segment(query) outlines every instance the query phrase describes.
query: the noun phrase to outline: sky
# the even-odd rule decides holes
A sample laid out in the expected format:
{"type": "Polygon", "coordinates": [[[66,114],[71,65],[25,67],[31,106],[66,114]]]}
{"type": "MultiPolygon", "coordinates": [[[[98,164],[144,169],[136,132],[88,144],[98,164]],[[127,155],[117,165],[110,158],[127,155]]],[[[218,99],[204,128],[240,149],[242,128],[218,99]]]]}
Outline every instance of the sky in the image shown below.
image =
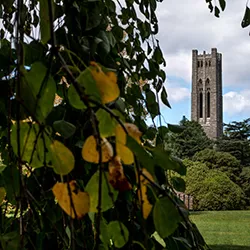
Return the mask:
{"type": "MultiPolygon", "coordinates": [[[[192,49],[197,49],[201,54],[204,51],[211,52],[211,48],[217,48],[218,52],[222,53],[223,109],[223,121],[226,123],[237,120],[239,121],[250,117],[250,37],[249,35],[250,27],[243,29],[241,26],[241,22],[244,15],[246,4],[246,0],[227,0],[226,10],[220,14],[220,18],[216,18],[209,10],[205,0],[165,0],[161,3],[158,3],[157,14],[159,22],[159,32],[156,38],[159,39],[161,48],[164,54],[167,65],[164,69],[167,75],[165,86],[168,92],[169,99],[172,109],[170,109],[161,104],[161,113],[167,123],[179,123],[184,114],[189,120],[191,115],[191,70],[192,66],[191,61],[192,49]]],[[[159,119],[156,118],[154,122],[159,123],[159,119]]]]}

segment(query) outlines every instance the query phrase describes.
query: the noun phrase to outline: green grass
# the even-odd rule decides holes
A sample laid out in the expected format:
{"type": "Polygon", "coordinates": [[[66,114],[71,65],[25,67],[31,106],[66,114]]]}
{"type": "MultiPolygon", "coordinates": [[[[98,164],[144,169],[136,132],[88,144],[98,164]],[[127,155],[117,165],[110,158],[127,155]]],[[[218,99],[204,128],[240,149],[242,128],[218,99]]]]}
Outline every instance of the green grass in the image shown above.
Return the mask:
{"type": "Polygon", "coordinates": [[[207,212],[192,212],[190,218],[197,226],[204,238],[206,242],[211,248],[213,250],[250,250],[250,211],[211,211],[207,212]]]}

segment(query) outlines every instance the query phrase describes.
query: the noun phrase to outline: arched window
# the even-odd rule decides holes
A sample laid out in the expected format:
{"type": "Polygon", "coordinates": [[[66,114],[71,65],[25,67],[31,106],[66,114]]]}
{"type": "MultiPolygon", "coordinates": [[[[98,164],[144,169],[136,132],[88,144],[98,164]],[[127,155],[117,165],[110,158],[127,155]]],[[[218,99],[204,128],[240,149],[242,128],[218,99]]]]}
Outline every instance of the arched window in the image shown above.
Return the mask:
{"type": "Polygon", "coordinates": [[[203,67],[203,61],[201,61],[201,67],[203,67]]]}
{"type": "Polygon", "coordinates": [[[200,62],[199,60],[197,64],[198,66],[199,68],[200,66],[200,62]]]}
{"type": "Polygon", "coordinates": [[[211,61],[209,59],[209,66],[211,66],[211,61]]]}
{"type": "Polygon", "coordinates": [[[210,82],[209,78],[207,78],[206,81],[206,86],[208,86],[210,82]]]}
{"type": "Polygon", "coordinates": [[[206,68],[208,65],[207,60],[205,63],[206,68]]]}
{"type": "Polygon", "coordinates": [[[203,116],[203,94],[204,93],[200,92],[199,97],[199,115],[201,119],[203,116]]]}
{"type": "Polygon", "coordinates": [[[207,117],[210,117],[210,92],[207,92],[207,117]]]}

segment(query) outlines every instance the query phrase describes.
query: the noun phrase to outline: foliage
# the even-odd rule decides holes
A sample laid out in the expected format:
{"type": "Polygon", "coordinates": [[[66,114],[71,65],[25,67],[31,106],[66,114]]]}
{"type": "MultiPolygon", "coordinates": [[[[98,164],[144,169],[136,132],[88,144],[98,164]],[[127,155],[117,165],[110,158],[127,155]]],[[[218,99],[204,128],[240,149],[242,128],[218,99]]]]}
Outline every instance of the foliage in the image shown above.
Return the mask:
{"type": "Polygon", "coordinates": [[[229,179],[229,177],[224,173],[218,170],[214,169],[210,169],[203,163],[197,162],[193,162],[189,160],[185,160],[184,162],[187,166],[187,176],[185,177],[186,183],[186,193],[191,194],[194,198],[194,209],[199,210],[227,210],[238,209],[243,208],[244,204],[244,195],[240,187],[229,179]]]}
{"type": "Polygon", "coordinates": [[[221,171],[226,173],[227,175],[232,181],[237,182],[239,181],[239,176],[242,168],[239,161],[233,156],[231,154],[224,152],[218,152],[212,149],[205,149],[199,152],[198,152],[194,155],[193,160],[196,161],[204,163],[210,169],[217,169],[221,171]]]}
{"type": "MultiPolygon", "coordinates": [[[[220,16],[220,12],[225,10],[226,8],[226,0],[220,0],[217,2],[215,2],[211,0],[206,0],[207,4],[208,2],[208,7],[210,10],[210,12],[213,12],[215,16],[219,18],[220,16]]],[[[246,3],[246,7],[245,11],[241,24],[242,28],[248,27],[250,24],[250,9],[246,3]]]]}
{"type": "Polygon", "coordinates": [[[250,119],[247,119],[240,122],[235,121],[228,124],[224,124],[224,136],[217,141],[216,146],[217,150],[225,152],[228,152],[234,156],[239,160],[240,160],[242,165],[246,166],[250,164],[250,144],[249,140],[250,136],[250,119]]]}
{"type": "Polygon", "coordinates": [[[248,207],[250,204],[250,167],[248,166],[243,168],[241,174],[240,172],[239,180],[240,178],[239,183],[239,184],[245,194],[245,198],[247,202],[248,207]]]}
{"type": "Polygon", "coordinates": [[[180,133],[169,133],[167,140],[167,148],[171,150],[173,154],[182,159],[188,158],[192,158],[195,153],[200,151],[206,148],[211,148],[212,146],[212,142],[206,135],[203,129],[199,123],[195,121],[189,121],[184,119],[180,123],[180,125],[184,127],[183,131],[180,133]]]}
{"type": "Polygon", "coordinates": [[[145,114],[153,120],[160,114],[159,99],[170,108],[164,83],[166,76],[161,67],[166,64],[158,41],[154,36],[158,31],[158,23],[156,15],[157,2],[153,0],[147,1],[126,1],[122,3],[111,0],[99,1],[56,1],[34,0],[0,1],[1,15],[3,26],[1,30],[0,65],[1,88],[0,101],[0,143],[4,167],[0,168],[0,181],[2,208],[0,241],[2,249],[45,249],[47,245],[55,249],[105,249],[128,248],[159,249],[159,242],[150,235],[157,233],[166,246],[177,249],[207,249],[206,244],[196,227],[190,222],[187,210],[172,190],[171,186],[165,182],[166,188],[161,187],[162,179],[159,173],[172,171],[184,175],[186,171],[185,166],[165,149],[166,136],[169,131],[180,132],[181,127],[172,125],[156,127],[149,129],[145,123],[145,114]],[[13,215],[8,210],[15,210],[13,215]]]}

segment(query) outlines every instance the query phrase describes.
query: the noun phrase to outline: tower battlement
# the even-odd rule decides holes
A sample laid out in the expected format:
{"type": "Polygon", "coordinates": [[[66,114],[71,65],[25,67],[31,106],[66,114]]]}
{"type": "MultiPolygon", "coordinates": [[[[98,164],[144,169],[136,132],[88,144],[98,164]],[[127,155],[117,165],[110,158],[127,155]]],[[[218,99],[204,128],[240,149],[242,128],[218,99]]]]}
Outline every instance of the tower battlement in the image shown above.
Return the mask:
{"type": "Polygon", "coordinates": [[[191,110],[191,119],[196,121],[200,123],[209,138],[215,139],[222,136],[223,130],[222,99],[222,54],[217,52],[217,48],[212,48],[211,53],[207,53],[203,50],[203,54],[198,54],[198,50],[192,50],[192,87],[191,110]]]}

